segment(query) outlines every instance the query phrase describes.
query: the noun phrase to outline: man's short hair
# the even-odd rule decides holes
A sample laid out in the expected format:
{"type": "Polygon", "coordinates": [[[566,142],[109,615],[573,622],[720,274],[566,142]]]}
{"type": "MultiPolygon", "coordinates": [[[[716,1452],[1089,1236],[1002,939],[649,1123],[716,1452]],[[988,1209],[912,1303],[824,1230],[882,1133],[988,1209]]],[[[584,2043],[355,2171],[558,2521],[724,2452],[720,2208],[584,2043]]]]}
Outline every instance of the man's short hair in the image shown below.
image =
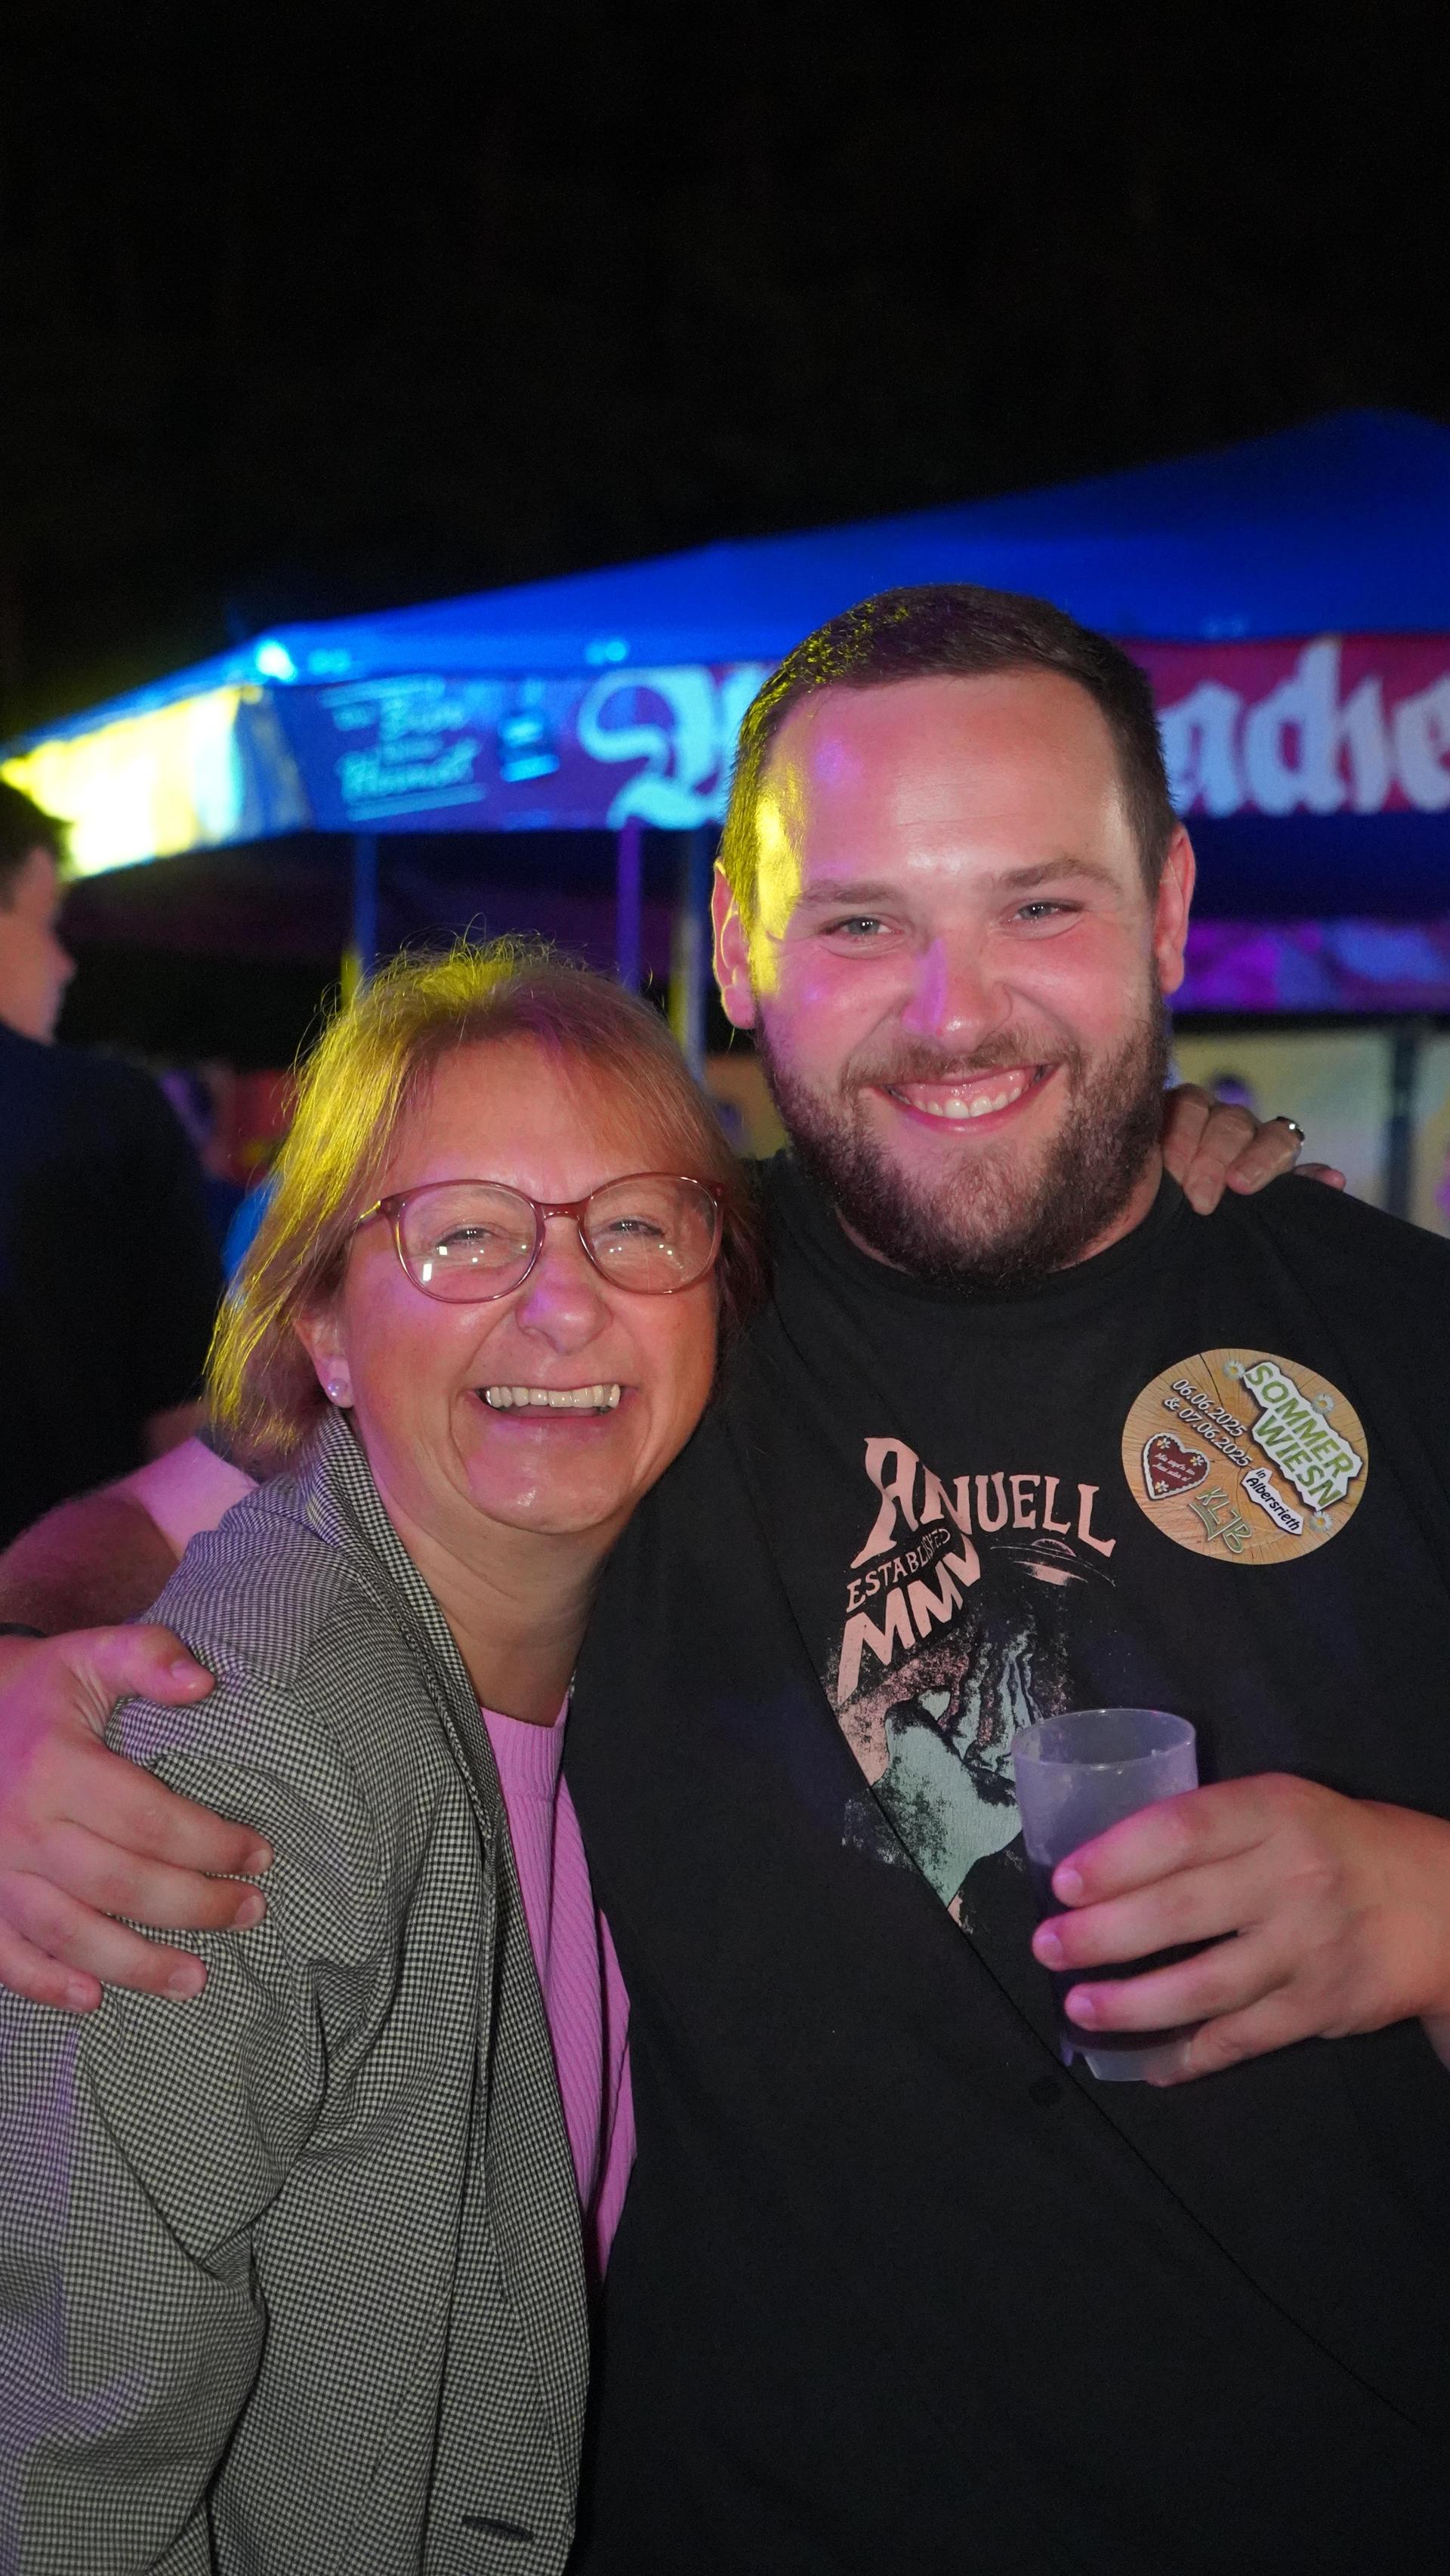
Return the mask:
{"type": "Polygon", "coordinates": [[[0,779],[0,908],[9,908],[13,898],[15,881],[28,858],[37,848],[50,854],[59,869],[66,861],[65,826],[8,782],[0,779]]]}
{"type": "Polygon", "coordinates": [[[749,927],[756,917],[757,808],[773,742],[793,707],[825,688],[869,688],[917,678],[1047,671],[1074,681],[1095,701],[1111,733],[1128,815],[1150,891],[1155,890],[1176,828],[1150,684],[1144,672],[1119,646],[1039,598],[960,583],[940,583],[887,590],[833,618],[805,639],[766,680],[742,722],[719,857],[742,917],[749,927]]]}

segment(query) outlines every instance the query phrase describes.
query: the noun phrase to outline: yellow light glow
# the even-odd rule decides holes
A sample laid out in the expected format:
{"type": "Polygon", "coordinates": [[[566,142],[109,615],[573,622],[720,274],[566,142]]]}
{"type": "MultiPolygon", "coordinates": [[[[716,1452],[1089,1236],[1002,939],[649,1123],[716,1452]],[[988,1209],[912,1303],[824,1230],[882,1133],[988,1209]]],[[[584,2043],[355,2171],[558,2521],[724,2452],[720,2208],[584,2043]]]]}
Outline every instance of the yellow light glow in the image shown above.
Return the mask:
{"type": "Polygon", "coordinates": [[[3,763],[0,775],[67,825],[74,874],[87,876],[200,847],[216,846],[237,835],[245,803],[245,777],[235,729],[239,707],[262,698],[256,689],[228,685],[153,711],[117,719],[79,737],[47,740],[3,763]]]}
{"type": "Polygon", "coordinates": [[[774,992],[779,974],[774,944],[784,936],[801,892],[801,870],[799,850],[777,789],[768,787],[761,795],[756,814],[756,875],[754,891],[754,914],[749,933],[750,977],[756,994],[768,996],[774,992]]]}

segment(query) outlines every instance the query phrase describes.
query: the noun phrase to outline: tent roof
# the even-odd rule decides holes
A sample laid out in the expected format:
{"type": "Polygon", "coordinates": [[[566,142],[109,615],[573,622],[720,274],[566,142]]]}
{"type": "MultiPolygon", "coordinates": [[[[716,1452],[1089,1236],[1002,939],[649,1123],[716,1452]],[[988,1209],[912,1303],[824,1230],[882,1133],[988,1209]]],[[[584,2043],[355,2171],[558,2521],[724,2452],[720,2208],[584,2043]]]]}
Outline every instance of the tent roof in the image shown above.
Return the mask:
{"type": "Polygon", "coordinates": [[[364,617],[280,628],[243,648],[47,730],[50,739],[227,683],[314,686],[416,671],[557,673],[603,667],[777,660],[826,616],[887,586],[953,577],[1044,594],[1090,624],[1125,639],[1232,640],[1323,632],[1412,633],[1450,626],[1450,429],[1407,413],[1351,410],[1231,447],[1027,494],[805,533],[718,544],[666,558],[364,617]]]}

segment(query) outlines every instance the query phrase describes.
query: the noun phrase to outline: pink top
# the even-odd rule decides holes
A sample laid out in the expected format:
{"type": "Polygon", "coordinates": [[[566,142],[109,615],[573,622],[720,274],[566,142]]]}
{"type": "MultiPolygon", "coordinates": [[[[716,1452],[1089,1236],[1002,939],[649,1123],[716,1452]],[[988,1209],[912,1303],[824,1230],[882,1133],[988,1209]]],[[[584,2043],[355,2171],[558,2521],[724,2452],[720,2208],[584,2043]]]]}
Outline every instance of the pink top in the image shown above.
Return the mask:
{"type": "Polygon", "coordinates": [[[594,1902],[577,1816],[561,1771],[566,1707],[549,1727],[482,1710],[499,1775],[546,2015],[583,2214],[586,2257],[592,2272],[603,2273],[636,2150],[627,2047],[628,2001],[609,1929],[594,1902]]]}

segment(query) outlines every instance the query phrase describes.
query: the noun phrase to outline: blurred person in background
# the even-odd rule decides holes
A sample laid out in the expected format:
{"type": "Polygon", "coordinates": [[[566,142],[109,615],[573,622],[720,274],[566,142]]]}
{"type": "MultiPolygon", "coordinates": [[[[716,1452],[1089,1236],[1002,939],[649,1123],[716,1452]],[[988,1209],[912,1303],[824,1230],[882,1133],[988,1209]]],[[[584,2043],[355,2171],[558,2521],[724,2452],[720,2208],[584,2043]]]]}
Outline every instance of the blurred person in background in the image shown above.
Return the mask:
{"type": "Polygon", "coordinates": [[[159,1087],[172,1108],[194,1150],[201,1170],[203,1200],[218,1252],[230,1274],[224,1251],[231,1225],[246,1196],[242,1186],[231,1174],[222,1131],[217,1099],[205,1072],[199,1066],[184,1064],[164,1068],[157,1076],[159,1087]]]}
{"type": "Polygon", "coordinates": [[[222,1246],[223,1267],[228,1283],[236,1275],[259,1230],[271,1201],[274,1183],[272,1169],[266,1169],[241,1195],[229,1221],[222,1246]]]}
{"type": "Polygon", "coordinates": [[[52,1044],[61,1002],[74,967],[56,931],[62,896],[63,827],[15,788],[0,781],[0,1456],[0,1540],[7,1540],[57,1503],[160,1455],[196,1429],[199,1384],[220,1288],[220,1268],[205,1214],[198,1167],[181,1128],[149,1077],[130,1067],[52,1044]]]}

